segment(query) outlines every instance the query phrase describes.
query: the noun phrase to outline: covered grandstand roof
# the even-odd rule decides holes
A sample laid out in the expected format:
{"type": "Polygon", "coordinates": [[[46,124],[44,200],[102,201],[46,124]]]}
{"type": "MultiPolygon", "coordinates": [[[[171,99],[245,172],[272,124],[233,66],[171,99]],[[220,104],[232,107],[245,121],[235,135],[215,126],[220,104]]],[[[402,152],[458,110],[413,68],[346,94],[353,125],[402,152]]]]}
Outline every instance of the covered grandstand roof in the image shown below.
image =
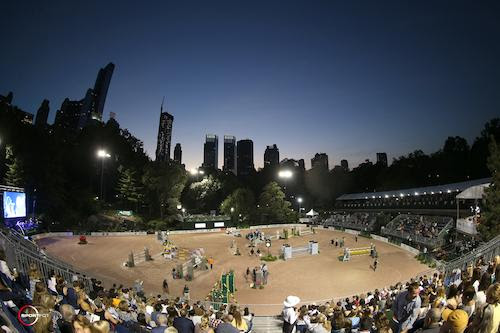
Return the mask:
{"type": "Polygon", "coordinates": [[[484,190],[490,186],[490,183],[484,183],[486,184],[481,184],[469,187],[460,193],[455,197],[458,199],[481,199],[484,195],[484,190]]]}
{"type": "Polygon", "coordinates": [[[462,182],[433,186],[388,191],[376,192],[368,192],[349,194],[345,194],[336,199],[338,200],[356,200],[397,197],[414,196],[433,194],[438,194],[456,192],[460,192],[475,186],[488,184],[491,182],[491,178],[484,178],[480,179],[462,182]]]}

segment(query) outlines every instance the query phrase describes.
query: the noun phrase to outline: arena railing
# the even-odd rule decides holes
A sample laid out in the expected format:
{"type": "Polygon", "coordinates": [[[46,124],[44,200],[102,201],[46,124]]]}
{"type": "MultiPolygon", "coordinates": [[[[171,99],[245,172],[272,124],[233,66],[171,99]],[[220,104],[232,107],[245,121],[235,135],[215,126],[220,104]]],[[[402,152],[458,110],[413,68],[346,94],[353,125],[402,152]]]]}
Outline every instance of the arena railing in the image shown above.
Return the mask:
{"type": "Polygon", "coordinates": [[[67,282],[71,282],[76,277],[83,282],[87,292],[92,291],[92,284],[88,275],[75,269],[70,265],[65,262],[58,260],[47,255],[40,249],[36,250],[32,247],[37,245],[36,244],[10,232],[11,230],[2,229],[0,232],[0,240],[6,253],[8,263],[11,267],[15,267],[19,273],[25,274],[27,276],[32,266],[36,267],[43,276],[45,280],[49,279],[52,273],[62,276],[67,282]]]}
{"type": "Polygon", "coordinates": [[[447,263],[444,265],[443,269],[446,273],[450,273],[453,269],[464,269],[470,264],[474,262],[481,257],[485,260],[488,261],[500,254],[500,235],[498,235],[488,242],[481,245],[464,256],[447,263]]]}

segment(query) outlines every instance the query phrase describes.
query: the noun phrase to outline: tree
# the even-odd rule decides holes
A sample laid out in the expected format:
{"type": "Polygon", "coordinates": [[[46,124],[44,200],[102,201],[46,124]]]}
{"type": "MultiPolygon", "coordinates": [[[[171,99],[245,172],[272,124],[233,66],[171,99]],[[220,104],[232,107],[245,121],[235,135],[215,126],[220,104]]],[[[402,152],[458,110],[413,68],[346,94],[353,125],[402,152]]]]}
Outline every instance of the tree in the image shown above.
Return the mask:
{"type": "Polygon", "coordinates": [[[251,220],[255,212],[255,199],[253,193],[249,189],[245,188],[239,188],[232,193],[221,203],[220,207],[220,211],[224,214],[232,217],[240,217],[240,213],[242,218],[237,220],[244,222],[251,220]]]}
{"type": "Polygon", "coordinates": [[[489,187],[485,190],[484,207],[481,222],[478,227],[478,231],[484,240],[487,241],[500,234],[500,149],[496,140],[491,136],[490,149],[490,155],[488,159],[488,167],[492,174],[493,179],[489,187]]]}
{"type": "Polygon", "coordinates": [[[156,162],[149,163],[146,167],[143,177],[143,182],[145,186],[147,200],[149,204],[151,216],[158,216],[153,212],[159,212],[160,219],[168,218],[172,218],[178,214],[177,207],[180,203],[180,196],[187,180],[187,176],[185,170],[175,163],[165,162],[156,162]]]}
{"type": "Polygon", "coordinates": [[[136,171],[129,168],[124,168],[123,166],[119,166],[119,172],[120,176],[119,177],[117,189],[120,198],[128,203],[134,206],[137,214],[139,204],[143,197],[142,192],[142,188],[137,177],[136,171]]]}
{"type": "Polygon", "coordinates": [[[24,176],[24,169],[23,164],[18,156],[14,156],[12,149],[12,147],[7,147],[6,152],[7,150],[6,166],[7,168],[4,179],[5,184],[10,186],[25,187],[24,176]]]}
{"type": "Polygon", "coordinates": [[[200,213],[207,213],[218,208],[223,198],[220,194],[223,190],[221,181],[215,175],[210,175],[197,182],[192,183],[186,190],[183,197],[183,202],[190,211],[200,213]]]}
{"type": "Polygon", "coordinates": [[[270,222],[291,223],[297,222],[299,216],[291,208],[291,203],[285,199],[285,195],[284,193],[276,182],[271,182],[263,188],[264,189],[259,198],[259,211],[261,218],[270,222]]]}

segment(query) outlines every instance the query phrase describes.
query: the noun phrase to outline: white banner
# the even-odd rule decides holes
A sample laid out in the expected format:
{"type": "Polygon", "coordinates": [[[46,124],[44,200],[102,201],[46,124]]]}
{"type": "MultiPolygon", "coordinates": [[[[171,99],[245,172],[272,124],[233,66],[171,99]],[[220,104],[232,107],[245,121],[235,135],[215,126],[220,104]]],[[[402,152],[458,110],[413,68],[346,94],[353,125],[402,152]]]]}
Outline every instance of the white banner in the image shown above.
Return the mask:
{"type": "Polygon", "coordinates": [[[358,231],[349,229],[345,229],[345,232],[353,235],[358,235],[361,233],[358,231]]]}
{"type": "Polygon", "coordinates": [[[225,224],[223,223],[225,222],[215,222],[214,225],[215,228],[223,228],[225,224]]]}
{"type": "Polygon", "coordinates": [[[468,217],[470,218],[462,219],[458,219],[456,225],[456,227],[458,231],[472,235],[476,235],[477,234],[477,230],[476,225],[473,221],[472,217],[468,217]]]}
{"type": "Polygon", "coordinates": [[[195,228],[198,229],[202,229],[206,228],[206,223],[195,223],[195,228]]]}
{"type": "Polygon", "coordinates": [[[388,238],[380,236],[373,234],[371,234],[371,236],[373,239],[387,243],[389,242],[388,239],[388,238]]]}

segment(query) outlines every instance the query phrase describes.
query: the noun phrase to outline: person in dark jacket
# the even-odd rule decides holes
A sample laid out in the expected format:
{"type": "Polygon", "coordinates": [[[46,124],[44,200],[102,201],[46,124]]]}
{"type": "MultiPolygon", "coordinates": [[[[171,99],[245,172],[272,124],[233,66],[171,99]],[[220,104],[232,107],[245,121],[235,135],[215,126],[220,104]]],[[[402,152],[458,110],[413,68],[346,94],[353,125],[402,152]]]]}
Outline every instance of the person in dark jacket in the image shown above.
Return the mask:
{"type": "Polygon", "coordinates": [[[193,323],[187,316],[188,313],[186,309],[182,309],[180,312],[180,317],[176,317],[173,322],[173,326],[178,330],[178,333],[194,333],[194,331],[195,327],[193,323]]]}

